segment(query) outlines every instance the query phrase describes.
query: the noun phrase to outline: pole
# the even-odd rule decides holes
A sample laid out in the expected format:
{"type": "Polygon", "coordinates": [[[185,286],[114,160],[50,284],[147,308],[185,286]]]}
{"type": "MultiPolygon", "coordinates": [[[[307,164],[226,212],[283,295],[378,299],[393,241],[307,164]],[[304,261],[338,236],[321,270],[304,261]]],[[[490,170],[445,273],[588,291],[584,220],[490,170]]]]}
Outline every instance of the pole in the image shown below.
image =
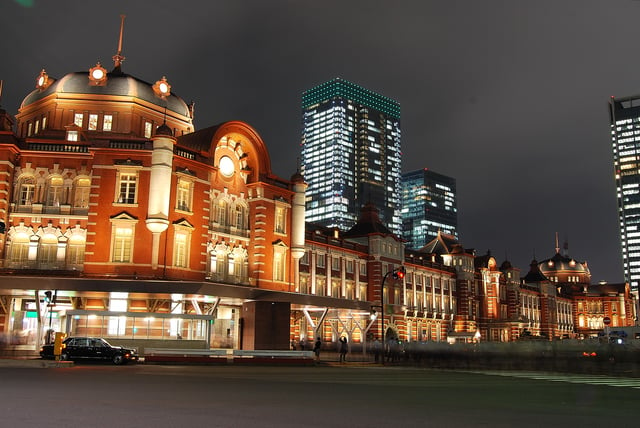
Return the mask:
{"type": "Polygon", "coordinates": [[[385,313],[384,308],[384,285],[387,278],[389,274],[394,271],[390,271],[385,274],[382,281],[381,286],[381,292],[380,296],[381,300],[381,361],[383,366],[385,363],[385,343],[384,320],[385,313]]]}

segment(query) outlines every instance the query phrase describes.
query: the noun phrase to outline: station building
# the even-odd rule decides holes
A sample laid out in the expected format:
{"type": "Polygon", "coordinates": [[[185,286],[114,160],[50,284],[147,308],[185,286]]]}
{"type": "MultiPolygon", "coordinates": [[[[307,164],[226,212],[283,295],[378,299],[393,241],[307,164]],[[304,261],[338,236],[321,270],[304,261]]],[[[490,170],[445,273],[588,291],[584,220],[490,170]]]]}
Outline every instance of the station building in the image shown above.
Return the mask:
{"type": "Polygon", "coordinates": [[[35,350],[56,330],[75,335],[102,336],[117,343],[144,347],[220,348],[250,350],[308,346],[318,337],[329,347],[346,335],[351,346],[365,348],[381,338],[405,341],[512,341],[530,335],[549,339],[595,335],[609,317],[613,326],[635,325],[635,302],[626,285],[591,285],[587,267],[563,255],[532,264],[530,272],[521,279],[519,269],[463,247],[454,236],[441,233],[419,250],[407,250],[404,242],[383,225],[375,208],[367,203],[348,232],[305,222],[305,179],[296,171],[288,180],[273,174],[267,145],[250,125],[237,120],[195,130],[193,106],[183,101],[161,73],[152,84],[124,72],[120,50],[110,71],[100,64],[56,78],[43,70],[35,74],[35,88],[25,97],[15,117],[0,109],[0,330],[14,347],[35,350]]]}

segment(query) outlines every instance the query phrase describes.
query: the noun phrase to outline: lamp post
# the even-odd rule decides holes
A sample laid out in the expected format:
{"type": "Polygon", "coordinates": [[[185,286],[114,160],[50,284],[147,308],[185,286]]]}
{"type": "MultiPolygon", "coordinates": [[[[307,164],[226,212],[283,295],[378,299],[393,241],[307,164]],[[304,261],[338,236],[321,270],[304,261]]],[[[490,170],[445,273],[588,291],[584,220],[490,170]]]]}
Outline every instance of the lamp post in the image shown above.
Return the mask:
{"type": "Polygon", "coordinates": [[[392,270],[386,273],[383,278],[381,285],[380,295],[381,303],[381,359],[382,365],[384,365],[385,357],[385,344],[384,319],[385,314],[384,309],[384,285],[387,278],[391,273],[394,279],[400,279],[404,278],[406,272],[404,267],[400,265],[400,267],[392,270]]]}

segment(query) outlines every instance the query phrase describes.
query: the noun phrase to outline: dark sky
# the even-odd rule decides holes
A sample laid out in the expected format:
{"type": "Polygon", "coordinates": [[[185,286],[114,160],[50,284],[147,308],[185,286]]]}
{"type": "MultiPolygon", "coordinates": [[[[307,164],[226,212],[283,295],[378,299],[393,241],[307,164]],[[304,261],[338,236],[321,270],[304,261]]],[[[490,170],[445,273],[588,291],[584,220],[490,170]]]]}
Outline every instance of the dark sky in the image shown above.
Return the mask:
{"type": "Polygon", "coordinates": [[[501,263],[506,256],[525,273],[534,254],[540,260],[553,256],[557,231],[562,242],[568,239],[570,256],[588,261],[594,281],[622,282],[622,274],[607,106],[609,97],[640,94],[640,1],[625,0],[313,0],[123,1],[93,2],[69,0],[0,0],[0,79],[5,80],[1,106],[15,114],[22,99],[34,88],[36,76],[43,67],[53,78],[88,69],[99,60],[110,70],[116,49],[121,14],[126,14],[122,70],[151,83],[166,75],[174,93],[196,104],[196,128],[202,128],[230,120],[244,120],[259,132],[270,151],[274,173],[288,178],[296,169],[301,130],[300,97],[304,90],[338,76],[399,101],[402,111],[403,172],[425,167],[457,178],[460,239],[464,247],[491,251],[501,263]]]}

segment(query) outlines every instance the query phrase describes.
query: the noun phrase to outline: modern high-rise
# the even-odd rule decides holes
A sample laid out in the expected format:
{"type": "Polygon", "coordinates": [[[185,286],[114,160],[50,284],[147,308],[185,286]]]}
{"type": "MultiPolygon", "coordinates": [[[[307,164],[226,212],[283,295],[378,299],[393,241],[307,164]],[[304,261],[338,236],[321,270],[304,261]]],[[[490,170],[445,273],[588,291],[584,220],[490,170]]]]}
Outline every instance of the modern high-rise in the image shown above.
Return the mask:
{"type": "Polygon", "coordinates": [[[306,221],[347,231],[354,225],[364,204],[371,203],[378,208],[382,222],[397,236],[401,236],[401,147],[400,104],[395,101],[340,78],[336,78],[306,91],[302,94],[303,127],[302,142],[302,172],[309,186],[306,193],[306,221]]]}
{"type": "Polygon", "coordinates": [[[407,248],[420,249],[435,238],[441,232],[458,238],[457,223],[456,179],[443,175],[425,168],[402,174],[402,220],[403,232],[402,236],[407,242],[407,248]]]}
{"type": "Polygon", "coordinates": [[[620,233],[625,281],[629,282],[633,292],[638,293],[640,281],[640,95],[631,97],[617,98],[611,97],[609,102],[612,143],[620,233]]]}

